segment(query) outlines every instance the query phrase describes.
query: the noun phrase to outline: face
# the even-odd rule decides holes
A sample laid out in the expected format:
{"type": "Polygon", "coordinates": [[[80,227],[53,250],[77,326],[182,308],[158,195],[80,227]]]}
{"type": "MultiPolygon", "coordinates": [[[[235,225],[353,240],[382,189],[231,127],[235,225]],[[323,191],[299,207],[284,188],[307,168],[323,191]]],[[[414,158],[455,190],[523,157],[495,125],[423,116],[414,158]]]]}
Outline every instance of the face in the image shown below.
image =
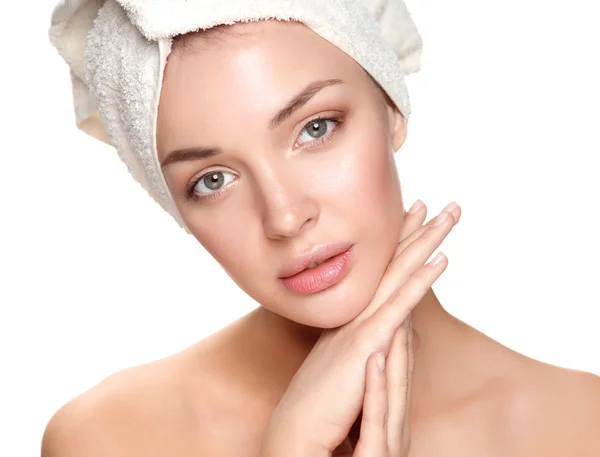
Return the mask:
{"type": "Polygon", "coordinates": [[[244,291],[264,307],[295,322],[314,327],[333,328],[349,322],[368,305],[395,250],[403,220],[403,206],[394,155],[406,136],[406,120],[354,60],[300,23],[265,21],[231,26],[216,40],[194,34],[185,48],[174,48],[166,67],[158,114],[157,143],[159,158],[169,189],[190,231],[244,291]],[[292,275],[311,262],[313,267],[292,275]],[[330,259],[315,268],[313,262],[330,259]]]}

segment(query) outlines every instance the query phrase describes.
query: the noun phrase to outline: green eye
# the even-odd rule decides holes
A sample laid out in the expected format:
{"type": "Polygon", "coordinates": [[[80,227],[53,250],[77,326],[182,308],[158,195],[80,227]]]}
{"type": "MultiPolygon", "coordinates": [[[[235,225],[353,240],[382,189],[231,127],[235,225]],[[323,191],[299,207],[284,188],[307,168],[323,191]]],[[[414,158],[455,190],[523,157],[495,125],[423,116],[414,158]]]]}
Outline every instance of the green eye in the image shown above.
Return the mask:
{"type": "Polygon", "coordinates": [[[217,190],[223,185],[224,181],[224,177],[222,172],[214,172],[206,175],[203,179],[203,183],[208,189],[213,190],[217,190]]]}
{"type": "Polygon", "coordinates": [[[316,119],[309,122],[304,128],[299,136],[298,141],[299,144],[309,143],[323,138],[330,133],[335,127],[339,121],[332,119],[316,119]]]}
{"type": "Polygon", "coordinates": [[[312,122],[305,128],[307,132],[311,137],[315,138],[319,138],[324,135],[327,131],[327,125],[325,120],[318,120],[313,122],[312,122]]]}
{"type": "Polygon", "coordinates": [[[200,196],[214,193],[219,191],[231,182],[235,180],[235,176],[231,172],[219,171],[214,170],[200,177],[192,188],[191,191],[200,195],[200,196]]]}

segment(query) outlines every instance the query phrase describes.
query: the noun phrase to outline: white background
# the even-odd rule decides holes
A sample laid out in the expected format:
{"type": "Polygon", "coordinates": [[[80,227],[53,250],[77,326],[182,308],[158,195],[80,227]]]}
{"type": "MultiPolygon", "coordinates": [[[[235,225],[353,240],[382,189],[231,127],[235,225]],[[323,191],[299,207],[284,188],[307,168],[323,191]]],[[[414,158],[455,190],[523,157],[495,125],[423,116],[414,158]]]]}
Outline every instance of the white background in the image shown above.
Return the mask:
{"type": "MultiPolygon", "coordinates": [[[[463,206],[463,219],[443,246],[451,264],[434,289],[450,312],[513,349],[550,363],[600,374],[600,349],[598,279],[600,268],[599,215],[600,91],[598,5],[591,1],[511,0],[488,2],[477,0],[409,0],[409,6],[426,42],[421,72],[407,77],[413,106],[409,138],[397,157],[407,207],[420,197],[434,213],[454,199],[463,206]]],[[[61,405],[117,370],[169,355],[193,343],[252,309],[256,305],[241,293],[192,237],[187,236],[132,180],[112,149],[75,130],[67,67],[48,42],[46,34],[53,2],[8,2],[0,16],[3,54],[0,75],[1,161],[0,178],[0,456],[39,455],[39,443],[46,422],[61,405]]]]}

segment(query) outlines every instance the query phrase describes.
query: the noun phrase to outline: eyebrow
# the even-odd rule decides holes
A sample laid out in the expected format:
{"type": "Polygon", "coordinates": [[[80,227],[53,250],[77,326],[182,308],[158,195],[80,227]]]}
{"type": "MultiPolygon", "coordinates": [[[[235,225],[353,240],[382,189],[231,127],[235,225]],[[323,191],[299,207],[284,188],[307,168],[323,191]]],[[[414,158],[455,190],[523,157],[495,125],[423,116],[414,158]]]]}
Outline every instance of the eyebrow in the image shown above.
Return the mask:
{"type": "MultiPolygon", "coordinates": [[[[316,81],[311,83],[295,96],[280,110],[275,115],[270,121],[268,125],[269,129],[274,129],[295,113],[320,91],[327,87],[344,83],[339,79],[330,79],[328,80],[316,81]]],[[[194,147],[190,148],[179,149],[171,152],[161,163],[161,169],[175,162],[204,159],[223,153],[222,149],[214,147],[206,148],[201,148],[194,147]]]]}
{"type": "Polygon", "coordinates": [[[193,147],[191,148],[187,148],[176,150],[172,152],[163,160],[161,164],[161,168],[164,168],[169,165],[176,162],[185,161],[196,160],[208,158],[222,153],[223,151],[219,148],[201,148],[193,147]]]}
{"type": "Polygon", "coordinates": [[[343,83],[343,81],[339,79],[328,79],[330,80],[316,81],[307,86],[287,103],[285,107],[278,112],[271,120],[269,123],[269,128],[274,129],[307,103],[313,96],[326,87],[343,83]]]}

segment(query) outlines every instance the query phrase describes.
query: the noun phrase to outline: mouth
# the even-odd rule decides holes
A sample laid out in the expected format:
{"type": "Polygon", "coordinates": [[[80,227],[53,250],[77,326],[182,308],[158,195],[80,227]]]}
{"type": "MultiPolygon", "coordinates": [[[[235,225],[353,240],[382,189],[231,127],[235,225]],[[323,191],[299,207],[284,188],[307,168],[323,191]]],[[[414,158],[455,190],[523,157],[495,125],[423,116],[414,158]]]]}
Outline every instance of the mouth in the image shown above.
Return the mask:
{"type": "Polygon", "coordinates": [[[349,243],[341,242],[339,243],[331,243],[317,246],[310,250],[306,253],[297,257],[285,266],[280,273],[279,277],[283,279],[299,273],[305,270],[317,267],[335,256],[347,251],[352,245],[349,243]]]}
{"type": "Polygon", "coordinates": [[[321,245],[304,255],[297,258],[285,267],[280,275],[280,279],[287,288],[295,292],[303,294],[312,294],[330,287],[340,282],[347,273],[349,268],[353,253],[351,244],[347,243],[334,243],[336,244],[321,245]]]}

